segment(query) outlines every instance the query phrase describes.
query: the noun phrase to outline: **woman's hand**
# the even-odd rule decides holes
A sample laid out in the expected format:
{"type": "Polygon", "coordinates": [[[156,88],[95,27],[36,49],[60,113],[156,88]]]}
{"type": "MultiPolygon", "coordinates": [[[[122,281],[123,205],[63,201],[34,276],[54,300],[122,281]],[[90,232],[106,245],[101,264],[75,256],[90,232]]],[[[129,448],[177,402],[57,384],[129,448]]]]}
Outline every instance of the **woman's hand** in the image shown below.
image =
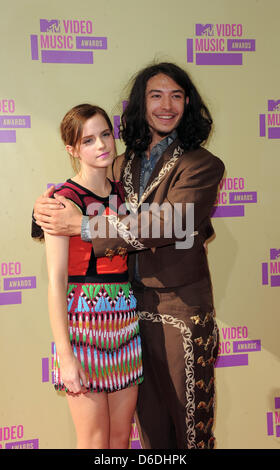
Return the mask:
{"type": "Polygon", "coordinates": [[[88,390],[88,385],[85,373],[80,362],[73,354],[71,357],[64,359],[60,359],[60,365],[61,377],[62,381],[67,389],[68,392],[73,394],[86,393],[88,390]]]}

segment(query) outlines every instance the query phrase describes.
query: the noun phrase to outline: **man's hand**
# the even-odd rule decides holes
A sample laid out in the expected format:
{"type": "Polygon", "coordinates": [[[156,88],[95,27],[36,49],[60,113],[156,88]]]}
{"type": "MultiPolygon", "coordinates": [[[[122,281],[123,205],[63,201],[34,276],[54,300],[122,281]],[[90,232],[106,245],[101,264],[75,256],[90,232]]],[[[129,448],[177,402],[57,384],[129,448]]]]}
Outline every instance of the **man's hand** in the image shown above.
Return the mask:
{"type": "Polygon", "coordinates": [[[58,194],[53,195],[55,199],[49,197],[52,193],[54,189],[54,185],[41,196],[37,199],[34,208],[34,218],[36,219],[36,223],[42,228],[44,232],[54,235],[73,236],[81,234],[82,213],[73,203],[62,196],[58,194]]]}
{"type": "Polygon", "coordinates": [[[34,215],[35,219],[39,221],[40,219],[40,215],[44,215],[45,213],[45,209],[56,209],[63,208],[63,207],[59,201],[50,197],[52,194],[56,186],[52,186],[46,190],[36,201],[34,207],[34,215]]]}

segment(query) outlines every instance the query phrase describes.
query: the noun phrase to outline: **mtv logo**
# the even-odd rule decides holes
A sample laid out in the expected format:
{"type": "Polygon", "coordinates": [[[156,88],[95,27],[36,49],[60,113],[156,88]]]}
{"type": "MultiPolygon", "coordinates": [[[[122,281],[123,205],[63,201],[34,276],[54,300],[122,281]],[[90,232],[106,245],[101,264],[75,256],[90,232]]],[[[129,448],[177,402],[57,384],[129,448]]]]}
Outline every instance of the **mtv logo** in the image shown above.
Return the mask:
{"type": "Polygon", "coordinates": [[[268,111],[280,111],[280,100],[268,100],[268,111]]]}
{"type": "Polygon", "coordinates": [[[280,249],[270,249],[270,260],[277,260],[275,259],[280,258],[280,249]]]}
{"type": "Polygon", "coordinates": [[[196,24],[196,35],[199,36],[205,35],[206,36],[213,36],[214,34],[214,25],[212,24],[204,24],[206,25],[200,24],[196,24]]]}
{"type": "Polygon", "coordinates": [[[40,19],[40,31],[43,32],[50,32],[55,33],[60,32],[60,21],[58,20],[52,20],[40,19]]]}

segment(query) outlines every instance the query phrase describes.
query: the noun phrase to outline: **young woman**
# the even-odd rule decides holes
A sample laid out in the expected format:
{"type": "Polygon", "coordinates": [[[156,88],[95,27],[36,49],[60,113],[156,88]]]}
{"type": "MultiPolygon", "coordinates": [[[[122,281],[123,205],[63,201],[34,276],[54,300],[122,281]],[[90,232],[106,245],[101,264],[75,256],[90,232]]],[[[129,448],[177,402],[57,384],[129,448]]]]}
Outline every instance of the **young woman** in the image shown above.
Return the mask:
{"type": "MultiPolygon", "coordinates": [[[[55,390],[65,390],[76,430],[78,448],[112,449],[128,447],[131,424],[137,400],[138,386],[143,380],[142,356],[135,297],[128,281],[127,264],[127,255],[120,250],[120,254],[97,259],[94,255],[94,246],[82,241],[80,237],[55,236],[45,233],[45,237],[49,283],[48,291],[50,320],[56,346],[55,377],[55,390]]],[[[106,178],[107,168],[112,164],[115,154],[115,144],[110,120],[105,111],[97,106],[82,104],[73,108],[66,114],[61,123],[61,136],[76,170],[76,176],[66,181],[57,191],[78,206],[84,215],[93,209],[100,214],[104,211],[116,211],[124,201],[121,185],[106,178]]]]}

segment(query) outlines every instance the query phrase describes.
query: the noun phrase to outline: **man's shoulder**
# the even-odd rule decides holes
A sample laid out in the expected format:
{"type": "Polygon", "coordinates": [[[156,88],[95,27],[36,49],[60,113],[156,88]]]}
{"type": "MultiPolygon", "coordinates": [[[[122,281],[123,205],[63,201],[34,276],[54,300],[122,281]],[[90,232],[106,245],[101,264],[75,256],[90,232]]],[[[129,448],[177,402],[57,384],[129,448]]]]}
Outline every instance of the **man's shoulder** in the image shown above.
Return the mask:
{"type": "Polygon", "coordinates": [[[204,166],[215,167],[223,171],[225,168],[224,164],[220,158],[212,153],[204,147],[200,147],[193,150],[185,150],[181,156],[179,163],[181,167],[186,167],[193,166],[198,168],[204,166]]]}

